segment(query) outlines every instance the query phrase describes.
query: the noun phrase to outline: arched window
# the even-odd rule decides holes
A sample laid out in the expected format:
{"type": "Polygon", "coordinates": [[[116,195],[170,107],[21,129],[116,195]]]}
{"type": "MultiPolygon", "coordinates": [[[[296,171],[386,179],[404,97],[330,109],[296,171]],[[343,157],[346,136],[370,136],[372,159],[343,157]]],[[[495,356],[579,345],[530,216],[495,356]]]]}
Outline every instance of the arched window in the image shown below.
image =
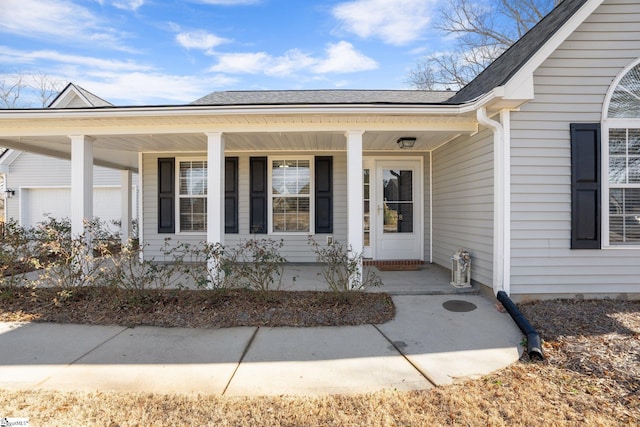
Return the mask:
{"type": "Polygon", "coordinates": [[[608,204],[603,206],[604,216],[604,245],[640,245],[640,62],[636,62],[620,74],[614,81],[605,100],[603,112],[603,195],[608,204]]]}

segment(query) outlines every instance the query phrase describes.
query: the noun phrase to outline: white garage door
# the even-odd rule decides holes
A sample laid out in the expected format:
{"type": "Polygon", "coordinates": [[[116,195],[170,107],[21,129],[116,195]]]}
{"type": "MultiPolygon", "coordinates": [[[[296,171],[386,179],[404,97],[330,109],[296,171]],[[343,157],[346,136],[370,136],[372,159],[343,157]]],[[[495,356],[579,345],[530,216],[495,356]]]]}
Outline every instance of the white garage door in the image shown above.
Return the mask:
{"type": "MultiPolygon", "coordinates": [[[[70,188],[30,188],[21,190],[21,222],[23,226],[32,226],[46,219],[47,215],[58,219],[70,217],[71,197],[70,188]]],[[[110,224],[112,220],[120,221],[121,198],[120,187],[100,187],[94,189],[93,215],[110,224]]],[[[137,211],[136,206],[136,198],[133,197],[132,210],[134,218],[137,211]]],[[[135,196],[135,189],[133,193],[135,196]]]]}

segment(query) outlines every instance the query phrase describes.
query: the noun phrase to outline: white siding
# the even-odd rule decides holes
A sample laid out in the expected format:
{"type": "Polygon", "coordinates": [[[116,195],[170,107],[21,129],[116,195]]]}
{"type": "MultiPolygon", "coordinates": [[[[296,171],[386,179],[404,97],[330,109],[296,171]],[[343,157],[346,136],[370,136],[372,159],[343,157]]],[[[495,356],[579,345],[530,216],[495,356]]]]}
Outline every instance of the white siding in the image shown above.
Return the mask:
{"type": "MultiPolygon", "coordinates": [[[[640,56],[640,4],[634,1],[608,0],[565,42],[534,74],[535,99],[512,114],[512,249],[511,288],[512,294],[554,294],[599,293],[613,294],[639,291],[640,263],[640,249],[570,250],[571,208],[569,123],[600,122],[602,106],[607,91],[614,78],[628,65],[640,56]]],[[[607,209],[607,202],[603,200],[603,209],[607,209]]]]}
{"type": "MultiPolygon", "coordinates": [[[[144,242],[147,246],[144,257],[159,259],[165,238],[170,237],[172,242],[177,240],[194,244],[206,240],[206,234],[157,234],[157,159],[161,157],[187,157],[199,156],[205,159],[205,153],[145,153],[143,157],[143,193],[144,242]]],[[[225,245],[232,246],[252,238],[270,238],[275,240],[284,239],[283,255],[289,262],[315,262],[315,256],[307,242],[307,235],[279,235],[249,234],[249,157],[267,156],[271,153],[260,152],[248,153],[230,153],[225,156],[237,156],[239,160],[239,234],[225,234],[225,245]]],[[[333,187],[334,239],[342,243],[346,243],[347,235],[347,212],[346,208],[347,196],[347,161],[345,152],[318,152],[313,155],[333,155],[333,187]]],[[[425,235],[424,243],[425,249],[425,259],[429,260],[429,227],[428,190],[429,163],[427,154],[424,158],[424,183],[425,235]]],[[[324,243],[326,234],[321,234],[317,236],[318,243],[324,243]]],[[[287,156],[297,154],[294,152],[286,152],[287,156]]],[[[365,153],[366,157],[377,153],[365,153]]],[[[309,153],[299,153],[304,156],[309,153]]],[[[385,152],[384,157],[390,157],[385,152]]],[[[406,155],[404,152],[397,155],[406,155]]]]}
{"type": "MultiPolygon", "coordinates": [[[[26,187],[49,188],[69,188],[71,184],[71,162],[67,160],[29,153],[22,152],[9,167],[9,172],[6,176],[6,186],[17,191],[13,198],[7,200],[7,218],[20,219],[21,188],[26,187]]],[[[93,174],[94,186],[121,186],[121,171],[102,167],[95,166],[93,174]]],[[[138,186],[137,174],[132,175],[132,185],[138,186]]],[[[100,217],[99,209],[94,209],[94,216],[100,217]]],[[[133,216],[137,216],[136,211],[133,216]]]]}
{"type": "MultiPolygon", "coordinates": [[[[290,262],[315,262],[315,256],[308,242],[308,234],[288,235],[249,234],[249,157],[267,156],[271,153],[259,152],[253,153],[227,153],[226,156],[238,156],[239,163],[239,234],[225,234],[225,246],[232,246],[244,241],[254,238],[260,239],[268,238],[278,241],[283,238],[284,244],[281,254],[290,262]]],[[[173,241],[179,241],[195,244],[206,240],[206,233],[196,234],[158,234],[157,229],[157,158],[162,157],[185,157],[184,153],[148,153],[143,155],[144,191],[143,189],[144,244],[148,245],[145,251],[145,257],[149,259],[160,259],[160,249],[168,236],[173,241]]],[[[338,241],[346,243],[347,228],[346,215],[346,152],[318,152],[314,155],[333,155],[334,231],[333,236],[338,241]]],[[[199,156],[205,158],[205,153],[188,153],[188,157],[199,156]]],[[[326,235],[322,234],[318,236],[318,243],[323,243],[326,235]]],[[[298,154],[308,155],[308,153],[287,152],[286,156],[298,154]]]]}
{"type": "Polygon", "coordinates": [[[493,134],[488,130],[484,130],[472,137],[460,137],[437,149],[433,154],[433,214],[434,262],[447,268],[451,268],[451,255],[460,248],[468,249],[472,258],[472,279],[487,286],[492,286],[493,234],[493,134]]]}

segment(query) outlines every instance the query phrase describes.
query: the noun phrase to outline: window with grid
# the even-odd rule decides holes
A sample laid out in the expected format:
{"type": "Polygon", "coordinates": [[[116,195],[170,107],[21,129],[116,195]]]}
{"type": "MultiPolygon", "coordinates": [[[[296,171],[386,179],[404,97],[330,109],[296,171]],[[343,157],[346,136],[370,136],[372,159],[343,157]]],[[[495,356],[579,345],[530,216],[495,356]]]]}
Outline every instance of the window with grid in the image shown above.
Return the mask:
{"type": "Polygon", "coordinates": [[[609,133],[609,172],[608,176],[609,194],[609,244],[640,244],[640,129],[628,128],[610,128],[609,133]]]}
{"type": "Polygon", "coordinates": [[[199,232],[206,231],[207,227],[207,162],[203,160],[179,160],[178,188],[178,212],[180,232],[199,232]]]}
{"type": "Polygon", "coordinates": [[[280,159],[274,158],[270,160],[271,172],[271,232],[311,232],[311,196],[312,192],[311,185],[311,160],[299,158],[293,159],[280,159]]]}

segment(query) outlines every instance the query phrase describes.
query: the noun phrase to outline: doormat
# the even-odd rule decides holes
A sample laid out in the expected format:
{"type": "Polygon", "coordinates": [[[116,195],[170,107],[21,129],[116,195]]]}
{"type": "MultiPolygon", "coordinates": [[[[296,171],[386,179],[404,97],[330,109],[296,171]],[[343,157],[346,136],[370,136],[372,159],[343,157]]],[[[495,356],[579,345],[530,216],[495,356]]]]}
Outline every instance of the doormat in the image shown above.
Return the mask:
{"type": "Polygon", "coordinates": [[[383,264],[375,266],[377,267],[379,271],[416,271],[420,270],[420,265],[416,264],[403,264],[405,265],[397,264],[383,264]]]}

